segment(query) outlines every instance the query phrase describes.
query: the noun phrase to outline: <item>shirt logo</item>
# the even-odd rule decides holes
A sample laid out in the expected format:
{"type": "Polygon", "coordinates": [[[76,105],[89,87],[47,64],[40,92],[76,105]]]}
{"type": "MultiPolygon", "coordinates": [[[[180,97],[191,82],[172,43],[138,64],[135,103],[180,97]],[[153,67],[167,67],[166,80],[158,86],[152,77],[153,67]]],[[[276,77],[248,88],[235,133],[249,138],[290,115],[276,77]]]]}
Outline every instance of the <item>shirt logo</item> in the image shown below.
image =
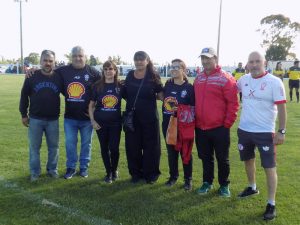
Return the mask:
{"type": "Polygon", "coordinates": [[[75,76],[74,79],[79,80],[80,78],[80,76],[75,76]]]}
{"type": "Polygon", "coordinates": [[[164,103],[164,107],[166,112],[169,113],[173,113],[174,110],[173,109],[174,106],[178,105],[178,103],[175,97],[170,96],[170,97],[165,98],[164,103]]]}
{"type": "Polygon", "coordinates": [[[270,149],[269,146],[263,146],[262,148],[264,151],[268,151],[270,149]]]}
{"type": "Polygon", "coordinates": [[[85,92],[85,88],[81,83],[77,82],[73,82],[69,84],[67,88],[67,92],[69,96],[69,98],[74,99],[81,99],[82,96],[85,92]]]}
{"type": "Polygon", "coordinates": [[[250,96],[255,97],[254,94],[255,90],[250,90],[250,92],[248,96],[250,97],[252,97],[250,96]]]}
{"type": "Polygon", "coordinates": [[[181,93],[181,98],[185,98],[187,94],[187,91],[186,90],[182,90],[181,93]]]}
{"type": "Polygon", "coordinates": [[[262,90],[263,91],[267,85],[264,81],[261,85],[260,90],[262,90]]]}
{"type": "Polygon", "coordinates": [[[88,74],[84,75],[85,82],[86,81],[90,80],[89,79],[89,75],[88,74]]]}
{"type": "Polygon", "coordinates": [[[107,95],[102,98],[102,104],[105,106],[103,107],[107,109],[111,109],[113,108],[117,105],[118,101],[117,97],[113,95],[107,95]]]}

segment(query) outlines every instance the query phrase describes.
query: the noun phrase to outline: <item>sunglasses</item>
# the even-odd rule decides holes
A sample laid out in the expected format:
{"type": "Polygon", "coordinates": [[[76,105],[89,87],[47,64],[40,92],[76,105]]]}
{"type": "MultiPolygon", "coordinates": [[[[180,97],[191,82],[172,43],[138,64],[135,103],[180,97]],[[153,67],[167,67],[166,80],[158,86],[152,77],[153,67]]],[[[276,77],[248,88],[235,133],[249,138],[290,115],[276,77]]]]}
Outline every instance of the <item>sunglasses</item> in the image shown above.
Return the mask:
{"type": "Polygon", "coordinates": [[[108,68],[104,68],[104,71],[109,71],[107,70],[111,71],[115,69],[114,68],[110,68],[112,67],[108,68]]]}
{"type": "Polygon", "coordinates": [[[170,70],[177,70],[177,71],[181,69],[181,67],[179,66],[172,66],[171,65],[170,70]]]}

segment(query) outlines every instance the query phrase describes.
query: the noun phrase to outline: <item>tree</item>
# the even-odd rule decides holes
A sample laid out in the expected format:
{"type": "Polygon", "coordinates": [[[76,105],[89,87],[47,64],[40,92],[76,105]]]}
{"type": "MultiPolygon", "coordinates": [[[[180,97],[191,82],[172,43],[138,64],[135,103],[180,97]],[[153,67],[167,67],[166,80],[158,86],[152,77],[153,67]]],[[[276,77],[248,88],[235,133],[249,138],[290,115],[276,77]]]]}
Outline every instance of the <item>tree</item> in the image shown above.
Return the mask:
{"type": "Polygon", "coordinates": [[[295,39],[300,30],[300,24],[297,22],[293,22],[287,17],[281,14],[277,14],[275,15],[271,15],[263,18],[260,23],[262,28],[257,31],[260,31],[263,37],[262,47],[266,48],[266,59],[273,60],[285,60],[288,55],[296,55],[289,50],[293,47],[294,39],[295,39]]]}
{"type": "Polygon", "coordinates": [[[64,56],[67,60],[69,64],[70,63],[72,62],[72,54],[70,53],[66,54],[64,54],[64,56]]]}
{"type": "Polygon", "coordinates": [[[93,55],[91,55],[89,61],[89,65],[93,66],[100,65],[102,64],[98,57],[96,57],[93,55]]]}
{"type": "Polygon", "coordinates": [[[109,56],[108,59],[109,61],[113,61],[116,65],[124,65],[129,63],[126,62],[121,60],[121,58],[118,54],[117,56],[109,56]]]}
{"type": "Polygon", "coordinates": [[[31,53],[26,57],[24,58],[24,62],[27,63],[29,63],[35,65],[39,65],[40,61],[40,55],[37,53],[31,53]]]}

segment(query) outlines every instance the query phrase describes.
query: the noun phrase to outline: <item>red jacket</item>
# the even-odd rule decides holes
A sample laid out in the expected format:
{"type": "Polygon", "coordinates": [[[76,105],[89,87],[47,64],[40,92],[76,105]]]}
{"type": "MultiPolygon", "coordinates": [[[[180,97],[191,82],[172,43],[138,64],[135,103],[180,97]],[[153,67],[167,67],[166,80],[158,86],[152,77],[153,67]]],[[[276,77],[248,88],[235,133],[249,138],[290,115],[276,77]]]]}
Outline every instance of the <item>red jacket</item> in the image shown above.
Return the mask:
{"type": "Polygon", "coordinates": [[[205,130],[216,128],[222,126],[229,128],[233,125],[237,117],[237,113],[239,106],[237,94],[238,92],[236,82],[234,78],[229,74],[224,71],[217,65],[217,68],[208,75],[203,71],[196,77],[194,82],[195,98],[195,104],[196,126],[198,128],[205,130]]]}

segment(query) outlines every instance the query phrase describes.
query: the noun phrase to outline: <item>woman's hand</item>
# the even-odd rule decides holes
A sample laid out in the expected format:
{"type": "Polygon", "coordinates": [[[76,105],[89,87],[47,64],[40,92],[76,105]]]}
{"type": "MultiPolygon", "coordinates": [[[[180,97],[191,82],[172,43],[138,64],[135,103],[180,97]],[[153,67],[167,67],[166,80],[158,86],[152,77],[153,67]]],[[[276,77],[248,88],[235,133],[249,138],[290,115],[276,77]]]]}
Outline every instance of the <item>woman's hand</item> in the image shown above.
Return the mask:
{"type": "Polygon", "coordinates": [[[94,120],[92,120],[91,123],[94,129],[97,130],[101,129],[101,126],[94,120]]]}

